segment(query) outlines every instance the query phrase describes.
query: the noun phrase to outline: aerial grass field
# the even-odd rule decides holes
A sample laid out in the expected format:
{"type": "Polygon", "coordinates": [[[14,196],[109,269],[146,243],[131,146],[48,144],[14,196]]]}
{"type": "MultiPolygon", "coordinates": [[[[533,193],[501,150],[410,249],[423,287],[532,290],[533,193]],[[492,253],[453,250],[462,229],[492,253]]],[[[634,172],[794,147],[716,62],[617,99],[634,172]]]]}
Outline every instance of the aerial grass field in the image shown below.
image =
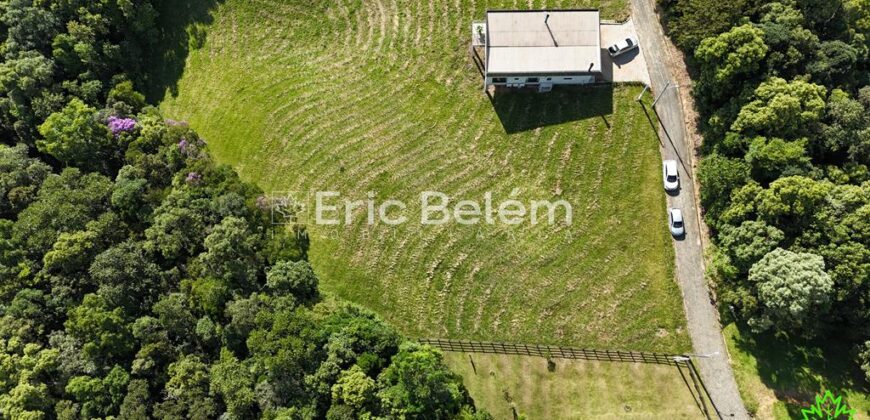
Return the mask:
{"type": "Polygon", "coordinates": [[[677,352],[690,349],[679,288],[674,279],[673,249],[666,225],[665,200],[661,185],[659,143],[652,123],[636,100],[640,86],[603,86],[554,91],[550,94],[497,94],[493,100],[483,93],[481,77],[469,54],[472,21],[483,17],[487,8],[566,8],[600,6],[604,18],[626,18],[626,0],[593,2],[434,0],[248,1],[228,0],[210,10],[210,24],[190,29],[191,39],[181,79],[163,93],[162,109],[167,117],[187,121],[205,137],[213,154],[267,191],[339,191],[343,198],[364,199],[371,190],[379,201],[395,199],[417,204],[422,191],[440,191],[455,199],[481,200],[490,191],[494,200],[566,200],[573,205],[573,223],[505,224],[421,226],[417,207],[408,207],[409,222],[400,226],[368,225],[359,211],[350,226],[307,226],[311,236],[310,256],[325,291],[373,309],[410,336],[575,345],[584,347],[677,352]]]}
{"type": "Polygon", "coordinates": [[[452,370],[462,375],[465,384],[478,407],[482,407],[499,419],[515,418],[514,414],[543,419],[622,419],[626,418],[647,419],[651,418],[692,419],[704,418],[704,406],[711,414],[713,409],[705,394],[701,393],[701,401],[687,368],[680,369],[675,366],[631,363],[553,359],[550,366],[546,358],[526,356],[458,353],[447,352],[444,359],[452,370]]]}

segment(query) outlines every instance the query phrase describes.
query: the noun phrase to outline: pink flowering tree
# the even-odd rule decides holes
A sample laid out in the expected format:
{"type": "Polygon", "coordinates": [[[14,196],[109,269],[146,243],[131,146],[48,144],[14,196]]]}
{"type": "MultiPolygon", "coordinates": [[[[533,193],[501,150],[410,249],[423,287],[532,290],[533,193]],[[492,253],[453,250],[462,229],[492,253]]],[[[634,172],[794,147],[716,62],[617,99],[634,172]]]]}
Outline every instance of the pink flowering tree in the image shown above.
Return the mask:
{"type": "Polygon", "coordinates": [[[107,125],[109,129],[116,138],[120,136],[123,133],[132,132],[136,127],[136,120],[132,118],[123,118],[115,116],[110,116],[107,121],[107,125]]]}

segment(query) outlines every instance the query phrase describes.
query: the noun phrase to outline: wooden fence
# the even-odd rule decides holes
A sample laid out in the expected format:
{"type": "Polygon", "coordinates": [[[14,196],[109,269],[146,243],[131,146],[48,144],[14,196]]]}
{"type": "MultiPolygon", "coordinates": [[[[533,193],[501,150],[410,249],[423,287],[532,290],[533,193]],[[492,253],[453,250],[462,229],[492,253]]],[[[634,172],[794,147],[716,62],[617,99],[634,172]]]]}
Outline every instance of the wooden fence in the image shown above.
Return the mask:
{"type": "Polygon", "coordinates": [[[586,349],[551,345],[523,344],[484,342],[444,339],[418,339],[420,343],[427,344],[444,351],[499,354],[532,356],[599,361],[644,363],[673,365],[686,362],[682,355],[648,352],[586,349]]]}

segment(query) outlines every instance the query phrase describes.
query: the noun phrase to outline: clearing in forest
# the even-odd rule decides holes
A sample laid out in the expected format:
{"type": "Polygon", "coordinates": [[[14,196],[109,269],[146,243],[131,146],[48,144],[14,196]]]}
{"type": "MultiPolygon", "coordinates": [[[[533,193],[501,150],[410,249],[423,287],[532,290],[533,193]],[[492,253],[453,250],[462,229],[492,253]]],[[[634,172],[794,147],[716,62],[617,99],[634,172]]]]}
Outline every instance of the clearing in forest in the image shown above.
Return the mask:
{"type": "Polygon", "coordinates": [[[162,107],[168,117],[186,120],[206,138],[214,155],[268,191],[338,191],[344,197],[363,198],[372,190],[379,198],[418,202],[421,191],[441,191],[457,199],[481,200],[488,191],[499,201],[514,196],[521,201],[565,199],[573,205],[573,224],[428,226],[410,222],[400,226],[366,225],[364,216],[348,227],[311,226],[311,258],[326,291],[373,309],[410,336],[560,344],[584,347],[677,352],[689,349],[679,288],[674,279],[673,250],[666,226],[665,199],[661,184],[659,139],[636,99],[640,86],[601,86],[534,94],[497,95],[492,102],[482,91],[480,76],[468,54],[472,20],[483,18],[486,8],[564,8],[600,6],[603,18],[625,18],[626,2],[618,0],[595,4],[558,1],[488,2],[469,0],[409,0],[253,1],[227,0],[212,9],[212,23],[195,29],[182,78],[166,94],[162,107]]]}

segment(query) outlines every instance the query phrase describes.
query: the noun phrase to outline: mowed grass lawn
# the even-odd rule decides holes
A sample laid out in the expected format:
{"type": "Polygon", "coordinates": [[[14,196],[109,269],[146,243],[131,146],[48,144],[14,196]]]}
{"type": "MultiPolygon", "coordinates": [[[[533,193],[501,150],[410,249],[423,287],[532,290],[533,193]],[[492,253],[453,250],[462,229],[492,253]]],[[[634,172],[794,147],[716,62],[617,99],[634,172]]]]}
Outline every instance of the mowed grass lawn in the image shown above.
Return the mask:
{"type": "Polygon", "coordinates": [[[667,365],[553,359],[554,365],[551,371],[546,358],[508,355],[454,353],[447,352],[444,359],[452,370],[462,375],[465,384],[478,407],[482,407],[499,419],[514,419],[514,413],[533,419],[654,419],[704,419],[704,406],[712,414],[713,408],[705,394],[698,395],[688,369],[667,365]]]}
{"type": "MultiPolygon", "coordinates": [[[[374,309],[408,335],[676,352],[689,349],[682,302],[674,277],[672,244],[666,228],[665,200],[660,181],[659,140],[636,99],[640,86],[597,87],[538,94],[498,95],[493,103],[482,93],[481,78],[469,56],[470,24],[489,8],[584,7],[592,3],[559,1],[519,3],[464,0],[412,0],[252,1],[228,0],[212,10],[213,20],[190,54],[176,90],[168,90],[162,107],[167,117],[186,120],[208,140],[213,155],[268,191],[330,190],[358,200],[373,190],[378,198],[408,201],[410,222],[401,226],[367,225],[365,215],[357,211],[352,226],[308,226],[312,237],[310,254],[325,291],[374,309]],[[490,191],[496,204],[514,195],[519,201],[563,199],[573,204],[573,223],[529,225],[423,226],[417,222],[421,191],[442,191],[454,199],[480,200],[490,191]]],[[[625,0],[601,2],[604,17],[626,17],[625,0]]]]}

